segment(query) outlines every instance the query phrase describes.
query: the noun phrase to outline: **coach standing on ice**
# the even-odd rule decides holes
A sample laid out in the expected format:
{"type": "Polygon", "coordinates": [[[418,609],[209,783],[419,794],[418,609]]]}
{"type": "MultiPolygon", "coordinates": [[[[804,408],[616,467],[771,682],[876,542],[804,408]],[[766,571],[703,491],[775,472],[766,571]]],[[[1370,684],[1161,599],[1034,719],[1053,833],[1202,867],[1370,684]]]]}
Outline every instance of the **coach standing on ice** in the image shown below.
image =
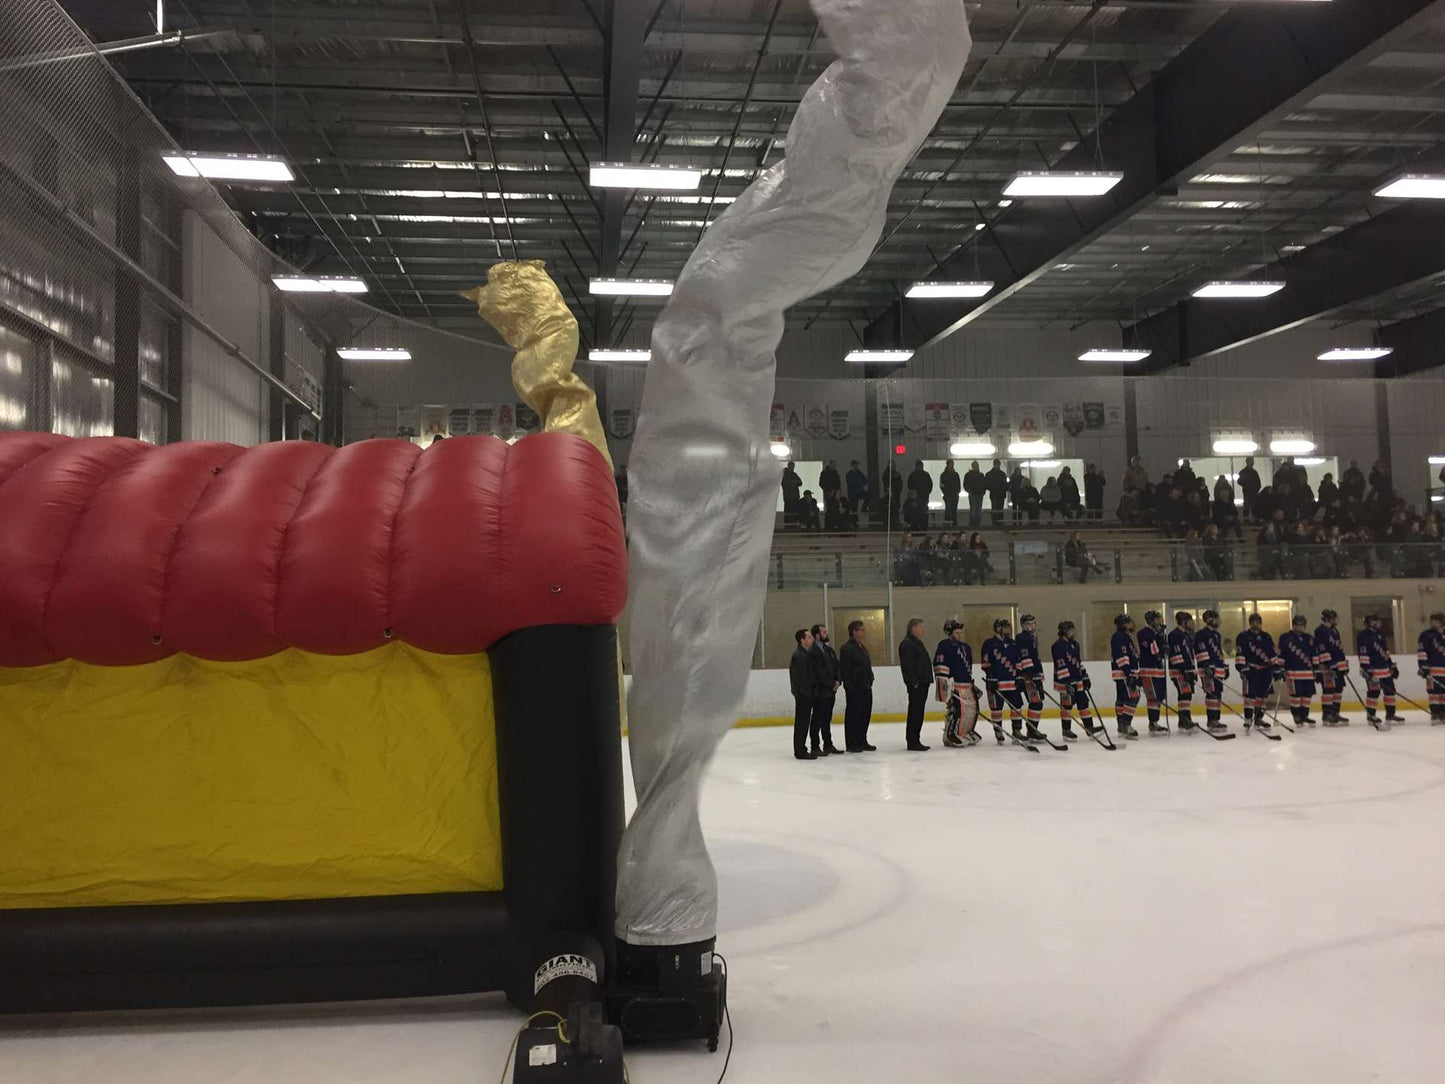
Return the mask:
{"type": "Polygon", "coordinates": [[[906,636],[899,646],[899,662],[903,680],[908,692],[908,708],[906,728],[907,750],[912,751],[926,751],[930,748],[921,743],[921,734],[928,694],[934,683],[934,668],[930,652],[923,642],[924,622],[919,618],[913,618],[908,623],[906,636]]]}
{"type": "Polygon", "coordinates": [[[798,629],[795,634],[796,647],[790,661],[790,685],[795,704],[794,755],[797,760],[813,760],[817,755],[808,751],[807,741],[817,694],[815,672],[811,652],[813,641],[811,634],[807,629],[798,629]]]}
{"type": "Polygon", "coordinates": [[[875,747],[867,742],[867,733],[871,718],[874,675],[870,655],[864,642],[864,622],[856,620],[848,624],[848,638],[839,652],[839,674],[846,695],[844,728],[846,752],[851,753],[875,751],[875,747]]]}

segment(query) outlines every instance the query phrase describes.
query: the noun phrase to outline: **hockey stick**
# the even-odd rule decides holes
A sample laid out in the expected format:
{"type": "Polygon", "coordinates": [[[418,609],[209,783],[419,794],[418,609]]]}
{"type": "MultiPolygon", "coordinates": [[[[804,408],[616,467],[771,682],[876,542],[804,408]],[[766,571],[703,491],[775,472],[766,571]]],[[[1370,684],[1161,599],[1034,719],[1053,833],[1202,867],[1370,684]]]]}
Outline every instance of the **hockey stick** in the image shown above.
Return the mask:
{"type": "MultiPolygon", "coordinates": [[[[1295,728],[1283,723],[1278,717],[1278,712],[1282,702],[1284,689],[1282,684],[1276,695],[1274,704],[1271,714],[1271,721],[1275,724],[1280,726],[1292,733],[1296,733],[1295,728]]],[[[1289,679],[1279,679],[1283,682],[1289,679]]]]}
{"type": "MultiPolygon", "coordinates": [[[[1038,738],[1029,734],[1029,741],[1037,741],[1039,737],[1052,748],[1061,751],[1068,751],[1069,745],[1061,743],[1056,743],[1044,732],[1043,732],[1039,723],[1032,723],[1032,728],[1037,734],[1038,738]]],[[[1039,691],[1045,695],[1048,695],[1043,686],[1042,681],[1036,683],[1039,691]]],[[[1022,692],[1027,693],[1027,688],[1022,692]]]]}
{"type": "MultiPolygon", "coordinates": [[[[1120,747],[1114,744],[1108,735],[1106,728],[1093,707],[1091,702],[1091,709],[1087,717],[1081,710],[1080,717],[1090,737],[1103,747],[1111,751],[1118,751],[1120,747]],[[1093,719],[1094,723],[1093,729],[1089,727],[1088,719],[1093,719]],[[1103,735],[1104,741],[1099,741],[1099,734],[1103,735]]],[[[1059,708],[1062,716],[1065,710],[1060,701],[1040,685],[1041,692],[1059,708]]]]}
{"type": "MultiPolygon", "coordinates": [[[[1263,736],[1272,741],[1282,741],[1282,735],[1269,733],[1259,728],[1257,724],[1260,721],[1257,716],[1253,729],[1263,736]]],[[[1242,698],[1245,702],[1250,699],[1247,694],[1247,688],[1244,683],[1243,675],[1241,673],[1242,698]]],[[[1251,722],[1248,718],[1244,719],[1246,732],[1249,732],[1251,728],[1251,722]]],[[[1257,709],[1262,712],[1263,708],[1257,709]]]]}
{"type": "Polygon", "coordinates": [[[1376,716],[1372,718],[1367,698],[1361,695],[1348,670],[1342,672],[1352,691],[1359,698],[1367,713],[1367,720],[1371,726],[1383,733],[1390,731],[1390,724],[1388,720],[1381,720],[1376,716]]]}
{"type": "MultiPolygon", "coordinates": [[[[1232,732],[1215,732],[1206,725],[1199,728],[1201,732],[1218,741],[1228,741],[1237,739],[1237,735],[1232,732]]],[[[1216,676],[1214,680],[1218,682],[1218,687],[1221,694],[1228,689],[1224,679],[1216,676]]],[[[1207,704],[1208,691],[1201,680],[1200,685],[1201,689],[1205,694],[1207,704]]],[[[1222,706],[1230,707],[1220,695],[1219,701],[1222,706]]],[[[1231,706],[1230,710],[1239,715],[1231,706]]]]}

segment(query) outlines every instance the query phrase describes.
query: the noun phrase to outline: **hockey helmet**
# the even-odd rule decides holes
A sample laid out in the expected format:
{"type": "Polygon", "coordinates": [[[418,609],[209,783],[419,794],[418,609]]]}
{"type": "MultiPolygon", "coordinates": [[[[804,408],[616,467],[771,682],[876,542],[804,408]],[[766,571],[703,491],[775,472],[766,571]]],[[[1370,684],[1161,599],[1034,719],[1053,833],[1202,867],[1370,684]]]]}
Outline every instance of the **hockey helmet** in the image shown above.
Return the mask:
{"type": "Polygon", "coordinates": [[[1036,623],[1035,615],[1031,614],[1025,614],[1020,617],[1020,627],[1027,628],[1036,623]]]}
{"type": "Polygon", "coordinates": [[[1162,616],[1158,611],[1150,610],[1144,614],[1145,623],[1151,626],[1162,620],[1162,616]]]}
{"type": "Polygon", "coordinates": [[[1302,614],[1297,614],[1292,620],[1292,626],[1296,628],[1308,628],[1308,620],[1306,616],[1302,614]]]}
{"type": "Polygon", "coordinates": [[[1059,621],[1057,628],[1059,637],[1064,637],[1068,632],[1073,631],[1076,627],[1075,623],[1069,620],[1059,621]]]}
{"type": "Polygon", "coordinates": [[[1116,629],[1121,630],[1127,625],[1132,623],[1132,617],[1126,613],[1121,613],[1115,617],[1114,622],[1116,629]]]}
{"type": "Polygon", "coordinates": [[[1011,628],[1012,624],[1010,620],[1006,618],[997,618],[993,624],[993,630],[995,634],[999,634],[1002,630],[1011,628]]]}
{"type": "Polygon", "coordinates": [[[1326,608],[1321,611],[1321,618],[1322,622],[1328,622],[1338,620],[1338,615],[1335,610],[1326,608]]]}
{"type": "Polygon", "coordinates": [[[1210,627],[1217,627],[1220,622],[1220,614],[1216,611],[1211,609],[1203,612],[1202,617],[1203,621],[1210,627]]]}
{"type": "Polygon", "coordinates": [[[1257,624],[1262,625],[1263,619],[1259,613],[1255,612],[1250,614],[1248,618],[1248,623],[1251,627],[1257,624]]]}
{"type": "Polygon", "coordinates": [[[953,632],[964,627],[962,622],[955,619],[950,619],[945,621],[942,627],[945,636],[951,636],[953,632]]]}

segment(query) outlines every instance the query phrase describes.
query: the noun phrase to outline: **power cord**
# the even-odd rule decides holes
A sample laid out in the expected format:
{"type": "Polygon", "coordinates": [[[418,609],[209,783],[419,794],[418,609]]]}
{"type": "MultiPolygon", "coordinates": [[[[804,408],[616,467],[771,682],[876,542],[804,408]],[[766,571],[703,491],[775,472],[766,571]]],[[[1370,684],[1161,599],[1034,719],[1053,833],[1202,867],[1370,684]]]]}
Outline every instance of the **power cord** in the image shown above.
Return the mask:
{"type": "MultiPolygon", "coordinates": [[[[725,1020],[728,1030],[728,1047],[723,1068],[716,1084],[721,1084],[727,1074],[733,1049],[735,1033],[730,1016],[730,1009],[725,999],[724,1004],[725,1020]]],[[[729,975],[730,969],[727,960],[722,954],[714,952],[714,957],[723,963],[725,980],[729,975]]]]}

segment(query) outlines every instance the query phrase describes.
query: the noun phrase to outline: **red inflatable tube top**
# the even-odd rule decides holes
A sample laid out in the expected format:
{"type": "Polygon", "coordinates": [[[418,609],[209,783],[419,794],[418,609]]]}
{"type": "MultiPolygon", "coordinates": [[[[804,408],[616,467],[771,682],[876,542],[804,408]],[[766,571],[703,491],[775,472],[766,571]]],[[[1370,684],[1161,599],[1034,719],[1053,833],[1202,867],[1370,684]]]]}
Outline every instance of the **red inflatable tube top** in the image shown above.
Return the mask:
{"type": "Polygon", "coordinates": [[[101,665],[137,665],[180,653],[222,662],[254,659],[291,647],[328,655],[358,654],[396,639],[445,655],[481,652],[515,629],[541,625],[615,623],[626,601],[626,552],[614,481],[603,457],[585,440],[563,432],[531,436],[511,446],[493,437],[458,437],[421,449],[403,440],[369,440],[338,449],[309,442],[281,442],[246,448],[223,443],[185,442],[158,447],[125,438],[74,439],[43,433],[0,432],[0,667],[30,667],[69,658],[101,665]]]}

